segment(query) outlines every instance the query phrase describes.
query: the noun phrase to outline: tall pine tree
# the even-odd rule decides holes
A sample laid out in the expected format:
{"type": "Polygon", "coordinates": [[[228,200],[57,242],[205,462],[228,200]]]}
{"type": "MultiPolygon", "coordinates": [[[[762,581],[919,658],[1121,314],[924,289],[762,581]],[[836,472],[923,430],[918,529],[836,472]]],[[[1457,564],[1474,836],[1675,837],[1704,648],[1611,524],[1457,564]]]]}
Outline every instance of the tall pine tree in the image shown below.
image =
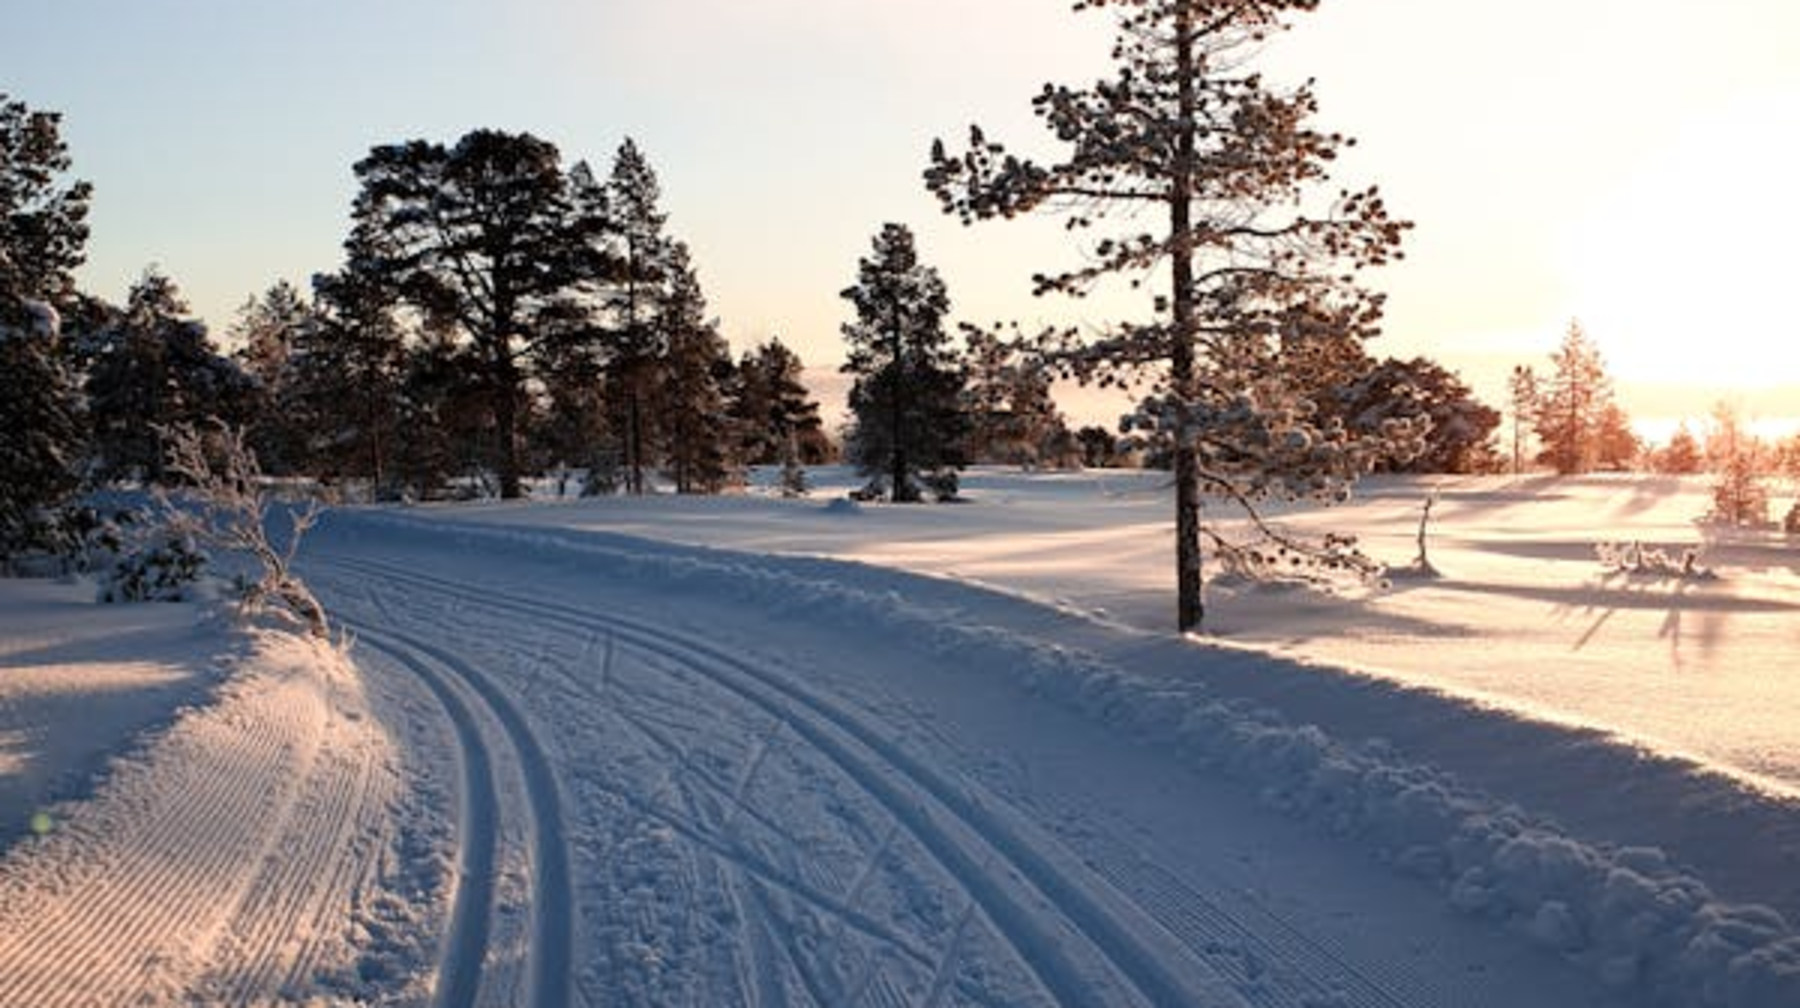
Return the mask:
{"type": "Polygon", "coordinates": [[[35,111],[0,92],[0,565],[20,551],[55,545],[45,540],[54,523],[51,516],[75,490],[83,443],[79,395],[62,341],[60,312],[74,303],[73,270],[83,262],[90,184],[63,179],[71,165],[57,113],[35,111]]]}
{"type": "Polygon", "coordinates": [[[667,467],[678,493],[715,493],[738,481],[739,467],[733,425],[723,387],[731,369],[729,349],[714,320],[706,318],[706,302],[684,246],[676,242],[671,259],[673,274],[661,320],[667,335],[667,357],[663,381],[663,396],[670,407],[667,418],[667,467]]]}
{"type": "Polygon", "coordinates": [[[491,414],[491,455],[502,498],[522,496],[525,467],[521,441],[530,407],[526,383],[543,347],[541,313],[559,307],[572,288],[604,271],[593,232],[600,222],[576,210],[556,146],[530,135],[477,129],[450,147],[423,141],[377,147],[354,168],[361,187],[353,209],[355,228],[346,248],[356,272],[377,278],[445,333],[452,333],[470,349],[463,359],[472,367],[491,414]]]}
{"type": "Polygon", "coordinates": [[[924,487],[943,499],[956,495],[956,471],[964,464],[961,450],[966,424],[961,408],[965,376],[944,324],[950,307],[946,287],[936,270],[920,261],[911,229],[889,222],[873,240],[873,255],[859,261],[857,284],[840,293],[855,306],[856,320],[841,326],[849,348],[843,371],[855,377],[848,403],[856,421],[847,448],[851,461],[895,502],[917,502],[924,487]]]}
{"type": "Polygon", "coordinates": [[[1036,278],[1036,291],[1083,296],[1105,277],[1122,274],[1138,281],[1163,270],[1152,320],[1122,324],[1096,337],[1067,333],[1058,348],[1079,376],[1109,380],[1149,372],[1154,385],[1139,420],[1172,451],[1175,474],[1177,625],[1183,632],[1200,626],[1203,612],[1201,492],[1205,488],[1247,505],[1266,494],[1330,494],[1390,447],[1373,447],[1323,418],[1302,391],[1318,383],[1293,379],[1299,368],[1334,356],[1314,352],[1319,344],[1374,335],[1382,298],[1355,283],[1356,271],[1394,258],[1405,224],[1392,219],[1373,187],[1306,209],[1346,138],[1308,125],[1318,105],[1310,86],[1278,90],[1245,65],[1292,13],[1313,10],[1318,0],[1080,0],[1074,7],[1116,11],[1115,76],[1084,89],[1050,84],[1033,100],[1034,111],[1069,153],[1063,162],[1046,166],[1016,156],[972,127],[967,152],[954,156],[935,143],[925,181],[947,209],[967,222],[1043,210],[1068,213],[1071,230],[1083,232],[1108,215],[1123,217],[1127,232],[1097,242],[1081,268],[1036,278]],[[1161,219],[1154,232],[1142,228],[1153,213],[1161,219]]]}
{"type": "Polygon", "coordinates": [[[661,438],[659,392],[671,332],[665,318],[671,287],[677,278],[676,244],[665,232],[667,215],[660,208],[661,188],[652,166],[633,140],[626,139],[617,150],[606,187],[607,233],[618,263],[606,301],[611,346],[607,370],[609,392],[622,445],[626,490],[637,495],[646,492],[645,474],[654,464],[661,438]]]}

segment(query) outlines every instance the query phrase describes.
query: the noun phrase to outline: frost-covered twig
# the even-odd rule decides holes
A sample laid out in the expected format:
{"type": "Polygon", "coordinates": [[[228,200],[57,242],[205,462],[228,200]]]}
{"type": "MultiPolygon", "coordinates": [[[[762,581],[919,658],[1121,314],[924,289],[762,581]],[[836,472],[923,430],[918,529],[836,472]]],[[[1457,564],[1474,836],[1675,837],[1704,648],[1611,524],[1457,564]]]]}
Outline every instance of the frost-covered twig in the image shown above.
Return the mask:
{"type": "Polygon", "coordinates": [[[285,545],[278,546],[270,537],[268,526],[269,498],[264,490],[261,468],[241,429],[215,422],[206,433],[186,423],[164,429],[169,474],[188,481],[198,512],[168,507],[171,524],[191,531],[197,538],[218,548],[246,553],[258,563],[261,575],[243,589],[242,605],[249,611],[272,605],[301,622],[312,636],[323,639],[329,636],[329,624],[321,604],[291,568],[302,539],[323,514],[323,507],[316,499],[289,513],[291,526],[285,545]]]}

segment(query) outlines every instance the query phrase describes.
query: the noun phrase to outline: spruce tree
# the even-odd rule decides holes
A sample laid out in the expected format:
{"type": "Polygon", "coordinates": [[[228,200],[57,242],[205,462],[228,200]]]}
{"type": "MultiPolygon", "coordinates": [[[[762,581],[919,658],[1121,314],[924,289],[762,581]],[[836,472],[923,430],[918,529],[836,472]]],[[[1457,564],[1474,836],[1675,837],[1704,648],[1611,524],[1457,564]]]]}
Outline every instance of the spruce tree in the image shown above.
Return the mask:
{"type": "Polygon", "coordinates": [[[849,347],[844,371],[855,378],[848,402],[856,423],[847,448],[851,461],[895,502],[917,502],[926,487],[941,499],[956,496],[956,472],[963,464],[961,449],[966,424],[961,408],[965,376],[944,324],[950,307],[946,287],[936,270],[920,261],[911,229],[889,222],[873,240],[873,255],[859,261],[858,282],[839,295],[854,305],[857,318],[841,327],[849,347]]]}
{"type": "MultiPolygon", "coordinates": [[[[1107,276],[1127,276],[1135,284],[1164,269],[1151,320],[1064,334],[1055,347],[1076,376],[1105,382],[1147,377],[1153,384],[1133,426],[1172,453],[1175,481],[1177,625],[1183,632],[1200,626],[1203,610],[1201,493],[1204,488],[1250,507],[1263,495],[1334,495],[1375,457],[1392,452],[1323,419],[1303,390],[1318,386],[1298,371],[1330,356],[1318,347],[1375,335],[1382,298],[1356,283],[1357,272],[1393,259],[1406,224],[1393,219],[1374,188],[1322,201],[1312,196],[1346,139],[1308,125],[1318,105],[1310,85],[1279,90],[1245,65],[1292,13],[1312,10],[1318,0],[1078,0],[1074,9],[1116,11],[1115,76],[1086,88],[1049,84],[1032,100],[1035,113],[1069,153],[1063,162],[1046,166],[1011,154],[972,126],[966,151],[954,155],[935,142],[925,181],[947,210],[968,222],[1044,210],[1066,214],[1071,231],[1082,234],[1110,215],[1120,217],[1124,233],[1099,240],[1076,270],[1035,277],[1036,292],[1083,296],[1107,276]]],[[[1310,554],[1328,565],[1344,562],[1328,545],[1310,554]]],[[[1398,427],[1383,435],[1402,442],[1416,433],[1398,427]]]]}

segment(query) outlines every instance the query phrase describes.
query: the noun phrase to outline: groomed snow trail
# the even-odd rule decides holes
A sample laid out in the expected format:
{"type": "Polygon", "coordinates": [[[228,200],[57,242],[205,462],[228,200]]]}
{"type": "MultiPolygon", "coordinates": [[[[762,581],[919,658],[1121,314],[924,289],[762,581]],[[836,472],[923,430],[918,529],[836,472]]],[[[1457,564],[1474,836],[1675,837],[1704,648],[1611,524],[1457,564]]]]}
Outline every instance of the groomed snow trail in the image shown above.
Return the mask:
{"type": "Polygon", "coordinates": [[[95,797],[60,810],[58,831],[17,845],[0,864],[0,1004],[43,1006],[178,1002],[245,1006],[312,997],[353,987],[360,953],[353,943],[356,904],[372,897],[399,777],[389,738],[374,721],[355,675],[312,645],[272,634],[261,640],[212,704],[186,712],[140,753],[118,760],[95,797]]]}
{"type": "Polygon", "coordinates": [[[490,935],[480,951],[470,884],[489,886],[497,920],[528,918],[526,994],[471,980],[450,1003],[1015,1005],[1140,1004],[1336,1008],[1427,1005],[1600,1005],[1613,1003],[1565,962],[1449,912],[1433,898],[1233,793],[975,670],[954,669],[922,643],[872,638],[826,611],[809,620],[779,599],[748,607],[619,568],[514,549],[503,537],[424,531],[348,516],[318,538],[309,574],[325,599],[374,649],[359,660],[422,677],[456,719],[465,775],[494,777],[494,797],[464,788],[463,870],[493,873],[492,883],[462,878],[443,977],[468,976],[517,950],[490,935]],[[527,820],[516,856],[530,884],[505,896],[506,856],[471,859],[468,846],[490,843],[480,819],[510,805],[527,820]]]}

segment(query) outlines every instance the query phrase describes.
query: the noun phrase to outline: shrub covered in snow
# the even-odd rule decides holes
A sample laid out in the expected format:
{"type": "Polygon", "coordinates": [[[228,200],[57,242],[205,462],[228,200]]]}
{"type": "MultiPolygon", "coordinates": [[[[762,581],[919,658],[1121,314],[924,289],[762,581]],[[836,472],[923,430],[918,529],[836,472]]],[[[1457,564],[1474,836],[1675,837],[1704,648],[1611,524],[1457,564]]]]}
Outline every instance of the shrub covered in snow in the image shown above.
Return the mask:
{"type": "Polygon", "coordinates": [[[98,600],[105,603],[164,601],[191,601],[208,565],[208,558],[193,535],[185,530],[159,524],[149,528],[133,542],[111,555],[110,562],[95,570],[98,577],[98,600]]]}

